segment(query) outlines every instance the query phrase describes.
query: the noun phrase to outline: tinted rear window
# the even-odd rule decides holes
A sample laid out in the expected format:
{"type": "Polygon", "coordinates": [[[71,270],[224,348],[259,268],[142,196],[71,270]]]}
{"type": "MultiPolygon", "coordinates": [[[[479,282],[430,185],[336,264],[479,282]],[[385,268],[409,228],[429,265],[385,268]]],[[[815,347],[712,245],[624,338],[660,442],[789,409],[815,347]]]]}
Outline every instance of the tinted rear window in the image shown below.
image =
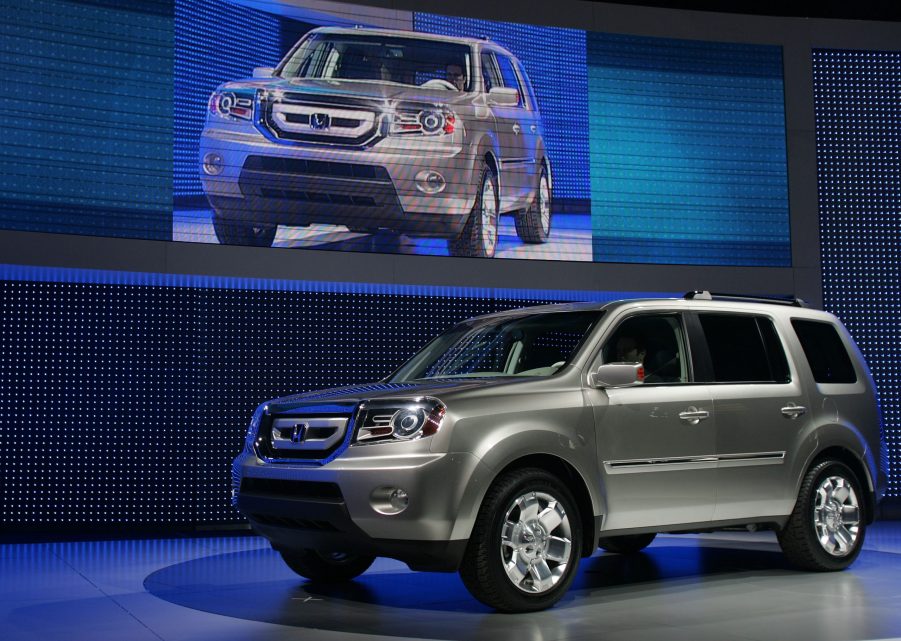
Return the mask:
{"type": "Polygon", "coordinates": [[[815,381],[819,383],[854,383],[857,379],[852,362],[835,327],[828,323],[822,322],[793,319],[792,324],[799,339],[814,376],[815,381]]]}
{"type": "Polygon", "coordinates": [[[715,382],[789,382],[789,373],[784,351],[771,321],[766,318],[743,315],[725,314],[700,314],[699,317],[709,350],[715,382]]]}

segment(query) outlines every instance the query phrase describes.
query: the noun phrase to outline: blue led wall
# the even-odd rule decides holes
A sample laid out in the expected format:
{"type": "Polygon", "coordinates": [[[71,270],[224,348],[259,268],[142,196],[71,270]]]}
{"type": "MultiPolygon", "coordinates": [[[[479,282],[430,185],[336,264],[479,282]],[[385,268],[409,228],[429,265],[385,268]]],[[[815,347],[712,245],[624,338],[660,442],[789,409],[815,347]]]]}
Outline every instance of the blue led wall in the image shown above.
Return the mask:
{"type": "Polygon", "coordinates": [[[0,266],[0,452],[0,525],[161,524],[195,525],[234,522],[240,517],[229,505],[230,462],[241,448],[251,412],[262,400],[301,391],[375,380],[385,376],[432,337],[463,318],[509,308],[571,299],[608,300],[636,294],[390,286],[131,274],[0,266]]]}
{"type": "Polygon", "coordinates": [[[281,57],[279,19],[271,14],[237,5],[225,0],[178,0],[174,3],[175,11],[174,27],[175,39],[174,93],[174,165],[173,194],[177,199],[204,196],[200,181],[198,159],[198,143],[204,124],[208,99],[217,86],[223,82],[250,77],[254,67],[263,66],[275,67],[281,57]]]}
{"type": "Polygon", "coordinates": [[[824,306],[843,320],[868,360],[879,390],[886,436],[891,456],[890,496],[901,496],[901,381],[901,52],[814,49],[813,60],[819,207],[824,306]]]}
{"type": "Polygon", "coordinates": [[[414,12],[414,26],[415,30],[451,36],[480,37],[485,36],[511,51],[522,63],[532,83],[539,105],[546,134],[546,143],[554,177],[553,194],[555,199],[575,200],[586,208],[580,213],[586,213],[590,196],[589,181],[589,151],[586,133],[588,120],[588,95],[586,59],[586,32],[582,30],[511,23],[414,12]]]}
{"type": "Polygon", "coordinates": [[[94,3],[59,0],[0,0],[0,75],[0,110],[4,116],[2,144],[0,148],[0,228],[8,229],[154,239],[171,239],[172,159],[172,3],[152,1],[103,6],[94,3]]]}
{"type": "Polygon", "coordinates": [[[780,47],[651,38],[588,32],[587,38],[593,251],[595,261],[614,262],[791,266],[782,56],[780,47]]]}

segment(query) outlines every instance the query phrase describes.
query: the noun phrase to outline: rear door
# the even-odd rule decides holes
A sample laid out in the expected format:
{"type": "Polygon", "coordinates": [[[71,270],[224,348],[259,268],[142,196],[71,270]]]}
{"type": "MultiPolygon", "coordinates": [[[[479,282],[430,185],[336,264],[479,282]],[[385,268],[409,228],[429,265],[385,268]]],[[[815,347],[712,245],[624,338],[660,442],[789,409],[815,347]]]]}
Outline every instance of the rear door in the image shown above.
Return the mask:
{"type": "Polygon", "coordinates": [[[772,318],[762,314],[698,311],[694,318],[704,339],[696,349],[701,364],[699,378],[709,383],[717,425],[716,520],[750,519],[789,514],[795,501],[795,486],[790,463],[810,423],[808,396],[786,357],[786,346],[772,318]]]}
{"type": "Polygon", "coordinates": [[[528,180],[530,169],[535,160],[535,152],[529,153],[529,133],[531,129],[531,113],[525,106],[524,92],[520,84],[511,58],[499,52],[484,52],[482,56],[483,62],[483,76],[490,77],[486,73],[486,65],[493,65],[495,86],[501,86],[516,90],[518,94],[518,104],[510,106],[490,105],[497,122],[497,135],[501,147],[500,170],[501,210],[506,211],[523,207],[527,204],[527,196],[530,191],[528,180]]]}

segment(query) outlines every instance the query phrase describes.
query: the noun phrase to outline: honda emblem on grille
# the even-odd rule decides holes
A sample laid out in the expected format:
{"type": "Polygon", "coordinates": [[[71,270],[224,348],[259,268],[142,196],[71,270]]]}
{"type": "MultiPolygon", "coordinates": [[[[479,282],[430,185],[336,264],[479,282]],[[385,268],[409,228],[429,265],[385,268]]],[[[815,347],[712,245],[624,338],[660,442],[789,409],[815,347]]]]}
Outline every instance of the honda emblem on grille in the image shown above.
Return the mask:
{"type": "Polygon", "coordinates": [[[310,127],[314,130],[321,131],[329,129],[330,125],[330,115],[326,113],[314,113],[310,115],[310,127]]]}
{"type": "Polygon", "coordinates": [[[301,443],[303,441],[308,425],[305,423],[299,423],[294,426],[292,431],[291,438],[292,443],[297,444],[301,443]]]}

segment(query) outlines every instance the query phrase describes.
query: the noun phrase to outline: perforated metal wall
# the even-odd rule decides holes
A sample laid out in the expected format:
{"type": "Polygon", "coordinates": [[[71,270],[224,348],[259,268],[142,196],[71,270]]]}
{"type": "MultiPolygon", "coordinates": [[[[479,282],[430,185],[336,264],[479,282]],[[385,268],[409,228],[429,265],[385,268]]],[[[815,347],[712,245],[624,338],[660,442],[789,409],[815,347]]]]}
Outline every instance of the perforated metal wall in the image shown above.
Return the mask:
{"type": "Polygon", "coordinates": [[[901,496],[901,381],[901,52],[817,49],[813,50],[818,185],[824,306],[842,319],[868,360],[879,390],[886,438],[889,444],[890,460],[889,496],[901,496]]]}

